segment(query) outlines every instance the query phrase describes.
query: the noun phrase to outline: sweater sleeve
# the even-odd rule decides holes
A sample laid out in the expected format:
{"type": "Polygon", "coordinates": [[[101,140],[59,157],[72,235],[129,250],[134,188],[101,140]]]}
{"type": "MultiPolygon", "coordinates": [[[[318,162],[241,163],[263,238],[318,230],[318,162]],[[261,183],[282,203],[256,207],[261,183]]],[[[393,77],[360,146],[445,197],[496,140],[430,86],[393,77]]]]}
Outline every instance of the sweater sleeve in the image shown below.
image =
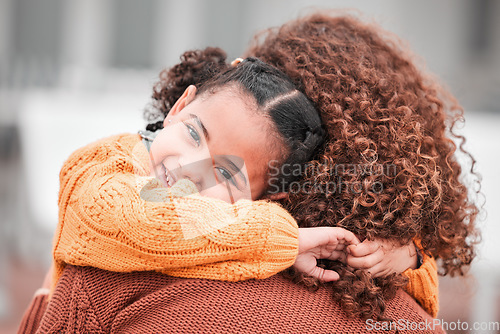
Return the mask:
{"type": "Polygon", "coordinates": [[[135,136],[121,135],[98,141],[75,152],[64,164],[60,173],[59,212],[59,222],[54,241],[55,284],[66,263],[82,266],[91,266],[107,270],[121,272],[154,270],[177,276],[232,280],[268,277],[292,265],[298,252],[298,227],[292,216],[279,205],[270,202],[241,200],[232,205],[220,200],[194,195],[179,197],[171,196],[165,201],[144,200],[137,189],[138,180],[148,175],[147,154],[134,152],[139,146],[145,151],[144,145],[135,136]]]}
{"type": "MultiPolygon", "coordinates": [[[[402,274],[409,278],[409,281],[405,288],[406,292],[412,296],[434,319],[437,315],[439,310],[438,289],[438,284],[437,265],[435,259],[427,255],[422,251],[423,257],[422,265],[416,270],[408,269],[402,274]]],[[[420,244],[417,241],[416,245],[422,250],[420,244]]]]}
{"type": "Polygon", "coordinates": [[[39,327],[44,314],[47,307],[48,301],[48,293],[47,289],[39,289],[34,295],[33,299],[24,314],[17,333],[20,334],[25,334],[36,333],[39,327]]]}

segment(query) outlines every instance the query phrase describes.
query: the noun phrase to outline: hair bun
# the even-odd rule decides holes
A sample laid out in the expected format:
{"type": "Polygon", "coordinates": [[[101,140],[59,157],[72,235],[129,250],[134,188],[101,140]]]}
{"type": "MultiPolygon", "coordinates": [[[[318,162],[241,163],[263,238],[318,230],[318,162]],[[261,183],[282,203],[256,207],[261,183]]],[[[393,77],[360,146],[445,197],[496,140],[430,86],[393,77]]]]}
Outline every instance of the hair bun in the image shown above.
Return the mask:
{"type": "Polygon", "coordinates": [[[188,86],[193,85],[199,86],[227,68],[226,59],[226,54],[222,49],[218,48],[209,47],[203,50],[193,50],[185,52],[180,58],[181,62],[166,70],[160,72],[160,80],[155,86],[153,92],[153,101],[152,105],[165,116],[170,109],[181,96],[188,86]]]}
{"type": "Polygon", "coordinates": [[[154,132],[163,128],[163,121],[158,121],[154,123],[150,123],[146,126],[146,130],[154,132]]]}

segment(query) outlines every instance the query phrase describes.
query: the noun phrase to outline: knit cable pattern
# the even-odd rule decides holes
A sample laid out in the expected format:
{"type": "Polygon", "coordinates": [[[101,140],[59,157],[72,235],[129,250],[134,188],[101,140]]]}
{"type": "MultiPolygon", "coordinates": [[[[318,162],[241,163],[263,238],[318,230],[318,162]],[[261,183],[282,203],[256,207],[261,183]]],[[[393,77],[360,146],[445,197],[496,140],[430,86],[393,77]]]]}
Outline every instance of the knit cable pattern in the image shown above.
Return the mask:
{"type": "Polygon", "coordinates": [[[268,277],[292,265],[298,252],[298,226],[289,213],[277,204],[266,201],[241,200],[233,204],[211,198],[203,197],[195,193],[188,196],[180,190],[176,197],[175,192],[190,185],[183,183],[171,194],[150,184],[148,154],[138,135],[122,134],[97,141],[74,152],[64,164],[60,172],[59,221],[54,241],[53,253],[56,266],[54,284],[59,279],[65,264],[94,267],[119,272],[143,271],[154,270],[174,276],[206,278],[232,281],[268,277]],[[145,184],[157,192],[157,202],[142,191],[145,184]]]}

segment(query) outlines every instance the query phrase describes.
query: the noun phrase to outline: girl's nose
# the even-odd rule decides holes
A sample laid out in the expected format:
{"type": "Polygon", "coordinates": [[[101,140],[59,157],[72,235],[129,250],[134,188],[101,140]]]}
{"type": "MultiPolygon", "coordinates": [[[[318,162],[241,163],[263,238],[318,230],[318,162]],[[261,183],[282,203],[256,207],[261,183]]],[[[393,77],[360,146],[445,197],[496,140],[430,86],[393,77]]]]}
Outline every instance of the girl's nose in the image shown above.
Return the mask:
{"type": "Polygon", "coordinates": [[[200,191],[204,190],[215,185],[216,181],[211,157],[203,157],[205,158],[191,159],[179,159],[179,171],[177,179],[186,178],[188,179],[197,185],[200,191]]]}

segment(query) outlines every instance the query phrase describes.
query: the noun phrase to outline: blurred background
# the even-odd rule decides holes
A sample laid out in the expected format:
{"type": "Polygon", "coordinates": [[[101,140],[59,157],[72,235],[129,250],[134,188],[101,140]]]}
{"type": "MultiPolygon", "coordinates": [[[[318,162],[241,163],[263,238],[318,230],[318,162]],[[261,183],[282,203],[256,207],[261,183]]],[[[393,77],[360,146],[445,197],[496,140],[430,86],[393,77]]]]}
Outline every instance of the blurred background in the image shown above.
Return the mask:
{"type": "MultiPolygon", "coordinates": [[[[441,278],[440,292],[441,310],[438,318],[448,321],[490,322],[500,320],[500,243],[495,240],[500,237],[500,178],[497,173],[500,156],[500,34],[500,0],[347,1],[253,0],[189,0],[177,1],[155,0],[0,0],[0,333],[14,333],[35,289],[40,286],[51,259],[51,240],[57,221],[58,172],[65,158],[75,149],[101,137],[122,132],[135,132],[145,125],[141,115],[160,70],[176,63],[181,53],[187,49],[218,46],[227,51],[230,59],[240,56],[256,32],[322,8],[355,8],[368,19],[376,21],[408,42],[414,52],[425,60],[427,68],[441,78],[464,106],[466,122],[461,131],[467,138],[466,146],[478,161],[477,169],[483,176],[483,190],[486,200],[480,223],[484,238],[477,260],[467,278],[441,278]]],[[[452,333],[473,333],[465,330],[448,330],[452,333]]],[[[482,328],[475,333],[499,332],[482,328]]]]}

